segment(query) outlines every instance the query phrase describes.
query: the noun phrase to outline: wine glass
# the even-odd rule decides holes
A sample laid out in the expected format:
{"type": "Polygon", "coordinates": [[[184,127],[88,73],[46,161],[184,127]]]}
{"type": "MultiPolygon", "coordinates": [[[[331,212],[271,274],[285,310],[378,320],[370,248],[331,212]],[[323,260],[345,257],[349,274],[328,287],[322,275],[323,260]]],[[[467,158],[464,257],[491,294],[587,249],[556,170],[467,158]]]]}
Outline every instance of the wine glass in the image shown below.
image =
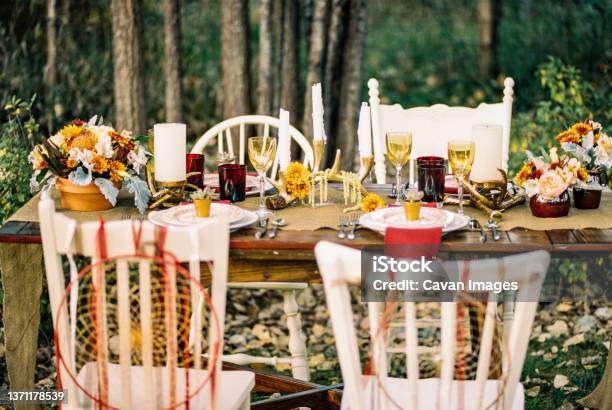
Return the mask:
{"type": "Polygon", "coordinates": [[[248,153],[249,159],[252,165],[259,174],[260,190],[260,195],[259,208],[257,213],[261,220],[266,217],[270,216],[272,212],[268,211],[265,205],[265,174],[273,163],[276,153],[276,139],[269,137],[253,137],[248,139],[248,153]]]}
{"type": "Polygon", "coordinates": [[[473,141],[461,140],[456,141],[450,141],[448,144],[448,157],[449,163],[457,181],[458,186],[459,208],[459,214],[463,214],[463,181],[469,176],[474,159],[475,151],[475,145],[473,141]]]}
{"type": "Polygon", "coordinates": [[[400,206],[401,204],[400,192],[401,182],[401,169],[408,161],[410,156],[412,145],[412,133],[408,132],[387,132],[386,137],[387,157],[392,164],[396,167],[396,200],[395,205],[400,206]]]}

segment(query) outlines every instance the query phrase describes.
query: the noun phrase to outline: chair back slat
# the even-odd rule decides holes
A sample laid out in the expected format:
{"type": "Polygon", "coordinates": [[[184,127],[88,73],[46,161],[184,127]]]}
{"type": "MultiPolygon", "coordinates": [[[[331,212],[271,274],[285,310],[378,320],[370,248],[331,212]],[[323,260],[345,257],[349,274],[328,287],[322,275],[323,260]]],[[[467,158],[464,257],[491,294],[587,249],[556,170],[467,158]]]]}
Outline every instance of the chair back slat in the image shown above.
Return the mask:
{"type": "Polygon", "coordinates": [[[153,381],[153,335],[151,291],[151,271],[149,261],[144,260],[139,262],[139,297],[140,317],[142,341],[142,364],[144,371],[144,386],[146,403],[143,403],[145,408],[150,410],[157,408],[156,395],[156,390],[153,381]]]}
{"type": "Polygon", "coordinates": [[[201,369],[202,339],[202,323],[204,304],[204,300],[200,297],[197,285],[200,277],[200,264],[198,260],[192,260],[190,263],[190,274],[195,281],[190,281],[192,322],[193,324],[190,336],[190,343],[194,348],[194,368],[198,370],[201,369]]]}
{"type": "Polygon", "coordinates": [[[118,314],[119,336],[119,358],[121,369],[123,408],[132,409],[131,392],[130,386],[132,361],[131,354],[131,332],[130,295],[129,272],[126,260],[119,260],[116,267],[117,271],[117,302],[118,314]]]}
{"type": "MultiPolygon", "coordinates": [[[[219,153],[224,152],[226,142],[228,151],[232,156],[234,153],[232,135],[230,129],[234,127],[239,127],[239,135],[240,140],[239,145],[240,151],[237,158],[240,164],[244,164],[246,155],[246,141],[243,143],[246,138],[246,131],[245,126],[250,125],[259,126],[263,125],[263,136],[270,137],[270,127],[280,128],[280,122],[279,118],[262,115],[246,115],[228,119],[214,126],[202,135],[191,150],[192,153],[202,153],[207,145],[214,139],[217,138],[217,149],[219,153]]],[[[304,157],[304,165],[311,168],[314,161],[314,156],[312,148],[309,142],[303,134],[290,124],[289,129],[290,140],[294,141],[299,145],[304,157]]],[[[277,175],[279,156],[276,156],[270,173],[269,178],[275,180],[277,175]]]]}
{"type": "Polygon", "coordinates": [[[97,378],[99,385],[99,397],[102,402],[107,403],[109,395],[107,365],[109,361],[108,338],[107,309],[106,280],[106,270],[105,265],[100,258],[98,254],[92,257],[92,284],[94,289],[92,295],[95,299],[93,307],[94,312],[94,331],[96,358],[97,378]]]}
{"type": "MultiPolygon", "coordinates": [[[[343,407],[352,409],[373,408],[374,404],[384,408],[393,408],[396,403],[407,403],[410,409],[430,405],[432,400],[437,400],[437,408],[459,408],[457,401],[466,399],[455,379],[456,357],[462,358],[458,361],[459,369],[464,365],[465,351],[459,326],[466,325],[462,314],[458,319],[458,306],[464,302],[440,302],[440,355],[441,359],[440,376],[436,384],[437,396],[420,397],[418,354],[426,348],[418,345],[419,321],[416,314],[416,304],[412,302],[403,302],[404,313],[407,389],[403,389],[400,396],[389,397],[392,390],[385,379],[387,368],[385,349],[386,341],[375,340],[385,333],[380,329],[384,303],[380,302],[367,302],[371,356],[377,376],[375,382],[371,379],[363,379],[348,285],[361,283],[361,257],[358,250],[323,241],[315,247],[316,259],[322,276],[344,383],[343,407]],[[378,346],[383,345],[382,352],[378,346]]],[[[548,252],[537,251],[498,259],[488,259],[468,262],[456,261],[443,262],[449,275],[453,272],[466,278],[450,278],[450,280],[494,281],[517,282],[519,288],[516,305],[515,322],[521,326],[512,326],[509,339],[502,344],[510,347],[503,352],[502,373],[499,385],[503,387],[498,407],[511,409],[519,381],[537,305],[537,301],[550,259],[548,252]]],[[[482,408],[494,403],[484,402],[485,397],[491,397],[489,388],[485,389],[490,370],[495,342],[496,324],[497,294],[490,292],[486,304],[483,329],[479,333],[481,342],[475,379],[470,395],[471,400],[467,408],[482,408]]]]}
{"type": "Polygon", "coordinates": [[[507,171],[513,97],[513,90],[514,82],[512,78],[505,78],[503,96],[501,103],[489,104],[483,103],[474,108],[437,104],[427,107],[416,107],[405,109],[400,104],[390,105],[380,103],[379,90],[379,82],[373,78],[368,81],[371,111],[376,180],[380,184],[385,183],[386,176],[385,155],[386,151],[385,140],[386,133],[392,131],[411,131],[413,138],[411,156],[409,167],[410,182],[414,182],[414,161],[418,156],[434,155],[447,158],[447,143],[454,139],[471,139],[473,125],[482,123],[497,124],[502,125],[502,167],[507,171]]]}
{"type": "Polygon", "coordinates": [[[176,299],[177,294],[176,281],[176,270],[173,261],[166,256],[165,259],[163,269],[165,269],[164,282],[164,299],[166,339],[167,359],[166,365],[169,371],[169,395],[171,403],[175,403],[177,398],[176,370],[178,366],[178,357],[179,353],[177,339],[177,320],[176,316],[177,312],[176,299]]]}

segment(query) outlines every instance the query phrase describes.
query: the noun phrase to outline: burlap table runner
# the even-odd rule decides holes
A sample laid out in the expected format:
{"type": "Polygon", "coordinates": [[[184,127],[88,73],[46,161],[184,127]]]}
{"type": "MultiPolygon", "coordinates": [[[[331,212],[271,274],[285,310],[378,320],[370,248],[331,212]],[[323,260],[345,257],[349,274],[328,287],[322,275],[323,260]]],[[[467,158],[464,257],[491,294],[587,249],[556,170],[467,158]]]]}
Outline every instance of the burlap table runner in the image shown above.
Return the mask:
{"type": "MultiPolygon", "coordinates": [[[[600,208],[593,210],[578,210],[572,206],[568,217],[556,218],[539,218],[532,216],[528,204],[521,205],[504,212],[504,217],[501,223],[501,229],[508,230],[519,227],[535,230],[568,229],[598,228],[603,229],[612,228],[612,194],[604,192],[600,208]]],[[[275,211],[276,216],[284,218],[288,224],[287,229],[301,231],[311,231],[323,228],[329,228],[336,229],[344,207],[343,196],[341,192],[330,187],[329,194],[330,204],[313,209],[309,206],[300,203],[296,203],[283,210],[275,211]]],[[[69,216],[79,221],[85,221],[98,220],[100,216],[107,220],[119,219],[132,217],[137,218],[139,214],[133,206],[133,200],[128,197],[120,197],[118,206],[108,211],[98,212],[76,212],[63,210],[58,200],[57,193],[53,193],[58,211],[64,212],[69,216]]],[[[38,213],[37,206],[39,199],[38,194],[12,216],[8,220],[27,221],[38,221],[38,213]]],[[[258,206],[258,197],[248,197],[246,201],[236,204],[245,209],[256,210],[258,206]]],[[[483,225],[487,218],[484,213],[477,209],[466,207],[464,212],[479,220],[483,225]]],[[[457,207],[449,206],[445,209],[456,211],[457,207]]],[[[389,203],[394,201],[381,194],[389,203]]]]}

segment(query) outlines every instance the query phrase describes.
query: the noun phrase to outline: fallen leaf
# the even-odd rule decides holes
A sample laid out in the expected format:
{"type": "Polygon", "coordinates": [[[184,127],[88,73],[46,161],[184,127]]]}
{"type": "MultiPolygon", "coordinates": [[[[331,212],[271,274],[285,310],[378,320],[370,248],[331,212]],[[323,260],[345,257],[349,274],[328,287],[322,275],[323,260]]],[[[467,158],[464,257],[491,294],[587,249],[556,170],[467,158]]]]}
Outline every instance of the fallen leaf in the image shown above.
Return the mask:
{"type": "Polygon", "coordinates": [[[320,353],[309,357],[308,360],[309,367],[316,367],[320,365],[326,361],[324,354],[320,353]]]}
{"type": "Polygon", "coordinates": [[[536,397],[539,395],[540,391],[540,386],[534,386],[526,391],[526,395],[530,397],[536,397]]]}
{"type": "Polygon", "coordinates": [[[559,312],[567,312],[573,309],[573,305],[569,303],[565,302],[564,302],[557,305],[556,310],[559,312]]]}
{"type": "Polygon", "coordinates": [[[584,340],[584,334],[578,334],[568,339],[563,343],[563,347],[566,347],[578,344],[583,342],[584,340]]]}
{"type": "Polygon", "coordinates": [[[326,334],[327,329],[323,326],[317,323],[313,325],[311,329],[315,337],[321,337],[325,332],[326,334]]]}
{"type": "Polygon", "coordinates": [[[551,351],[551,352],[556,354],[559,350],[557,346],[552,346],[551,351]]]}
{"type": "Polygon", "coordinates": [[[257,324],[253,327],[252,331],[253,335],[254,335],[259,339],[264,342],[270,340],[271,336],[269,331],[267,327],[261,324],[257,324]]]}
{"type": "Polygon", "coordinates": [[[552,337],[553,336],[549,333],[541,333],[537,338],[538,342],[544,342],[552,337]]]}
{"type": "Polygon", "coordinates": [[[559,389],[562,387],[566,386],[569,382],[569,380],[567,376],[559,374],[556,374],[554,378],[553,384],[555,388],[559,389]]]}
{"type": "Polygon", "coordinates": [[[569,334],[569,328],[566,322],[562,320],[557,320],[551,325],[546,327],[547,332],[548,332],[554,337],[558,337],[569,334]]]}

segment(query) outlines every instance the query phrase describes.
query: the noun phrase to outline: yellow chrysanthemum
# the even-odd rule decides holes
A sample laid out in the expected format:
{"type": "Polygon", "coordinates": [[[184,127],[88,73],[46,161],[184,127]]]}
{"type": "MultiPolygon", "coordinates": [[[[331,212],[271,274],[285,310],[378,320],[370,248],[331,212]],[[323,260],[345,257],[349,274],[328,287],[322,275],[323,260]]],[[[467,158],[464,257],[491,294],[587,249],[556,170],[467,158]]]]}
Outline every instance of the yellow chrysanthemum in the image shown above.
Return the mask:
{"type": "Polygon", "coordinates": [[[73,148],[85,149],[88,150],[94,150],[95,146],[98,142],[98,138],[96,134],[88,129],[84,129],[82,132],[71,139],[66,141],[67,149],[69,150],[73,148]]]}
{"type": "Polygon", "coordinates": [[[124,172],[125,172],[127,168],[125,164],[121,163],[122,162],[111,160],[113,161],[109,161],[108,166],[110,170],[110,175],[111,181],[115,182],[119,182],[123,180],[123,176],[119,173],[124,172]]]}
{"type": "Polygon", "coordinates": [[[583,122],[581,122],[574,124],[570,129],[577,133],[581,136],[583,136],[587,134],[594,129],[589,125],[588,124],[583,122]]]}
{"type": "Polygon", "coordinates": [[[297,162],[291,162],[284,173],[286,183],[287,193],[299,199],[304,199],[310,190],[310,183],[309,183],[311,175],[309,171],[301,164],[297,162]]]}
{"type": "Polygon", "coordinates": [[[572,129],[567,130],[560,133],[556,136],[556,140],[562,143],[573,143],[580,144],[582,141],[582,135],[577,132],[572,128],[572,129]]]}
{"type": "Polygon", "coordinates": [[[85,129],[83,125],[80,125],[71,124],[64,126],[60,131],[60,132],[66,140],[70,140],[70,141],[77,136],[85,129]]]}
{"type": "Polygon", "coordinates": [[[385,207],[385,201],[378,195],[374,193],[367,193],[361,202],[361,207],[362,211],[367,212],[371,212],[377,209],[385,207]]]}
{"type": "Polygon", "coordinates": [[[68,159],[66,162],[66,166],[69,168],[75,168],[78,164],[78,162],[76,160],[72,159],[68,159]]]}
{"type": "Polygon", "coordinates": [[[589,175],[586,169],[582,167],[580,167],[577,172],[577,178],[582,181],[585,182],[587,182],[589,177],[589,175]]]}
{"type": "Polygon", "coordinates": [[[93,171],[101,174],[107,171],[108,171],[109,166],[108,161],[107,159],[101,156],[97,155],[96,154],[92,160],[93,170],[93,171]]]}

